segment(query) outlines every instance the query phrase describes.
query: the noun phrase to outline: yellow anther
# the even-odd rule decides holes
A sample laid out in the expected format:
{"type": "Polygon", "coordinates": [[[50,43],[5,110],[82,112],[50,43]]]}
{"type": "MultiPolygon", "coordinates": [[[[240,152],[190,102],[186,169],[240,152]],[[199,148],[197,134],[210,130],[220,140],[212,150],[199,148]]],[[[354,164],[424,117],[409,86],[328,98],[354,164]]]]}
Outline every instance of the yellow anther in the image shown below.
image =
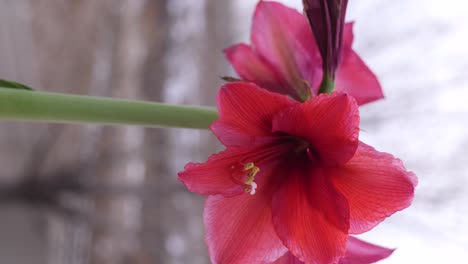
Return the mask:
{"type": "Polygon", "coordinates": [[[260,170],[259,168],[254,165],[254,163],[250,162],[244,166],[244,170],[251,170],[245,175],[247,179],[245,182],[245,183],[250,185],[253,182],[256,175],[260,170]]]}
{"type": "Polygon", "coordinates": [[[256,188],[257,188],[257,184],[254,182],[256,174],[261,171],[260,170],[259,167],[255,166],[256,165],[252,162],[250,162],[244,165],[244,171],[250,171],[245,175],[246,179],[245,184],[250,185],[250,188],[246,188],[243,190],[247,193],[250,193],[251,195],[255,194],[256,188]]]}
{"type": "Polygon", "coordinates": [[[254,177],[248,177],[246,181],[244,183],[248,185],[249,185],[253,184],[251,183],[254,182],[254,177]]]}
{"type": "Polygon", "coordinates": [[[244,165],[244,170],[246,170],[246,171],[251,169],[255,167],[256,167],[253,162],[250,162],[244,165]]]}
{"type": "Polygon", "coordinates": [[[254,176],[261,170],[257,167],[254,167],[251,172],[252,174],[252,176],[254,176]]]}

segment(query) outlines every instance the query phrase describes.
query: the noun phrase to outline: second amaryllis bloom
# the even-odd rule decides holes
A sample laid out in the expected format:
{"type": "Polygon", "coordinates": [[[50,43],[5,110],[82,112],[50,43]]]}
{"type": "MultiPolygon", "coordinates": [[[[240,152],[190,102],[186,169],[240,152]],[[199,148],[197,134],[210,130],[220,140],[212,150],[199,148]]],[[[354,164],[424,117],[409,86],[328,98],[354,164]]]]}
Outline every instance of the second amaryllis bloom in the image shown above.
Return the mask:
{"type": "MultiPolygon", "coordinates": [[[[321,55],[306,17],[297,11],[276,2],[260,1],[255,10],[251,32],[251,45],[243,44],[235,45],[225,50],[225,54],[236,71],[243,80],[253,82],[261,87],[277,93],[288,95],[297,100],[304,101],[317,94],[323,76],[321,55]]],[[[337,68],[335,90],[345,92],[353,96],[360,105],[383,98],[383,93],[380,85],[376,77],[359,56],[352,48],[353,39],[352,22],[344,26],[341,48],[341,58],[337,68]]]]}
{"type": "Polygon", "coordinates": [[[412,200],[416,179],[414,174],[406,170],[401,161],[389,154],[380,152],[359,141],[359,120],[358,105],[353,97],[343,93],[322,94],[302,103],[280,94],[269,92],[252,83],[234,82],[222,87],[217,98],[220,118],[210,126],[212,131],[226,147],[224,151],[213,155],[204,163],[188,163],[179,178],[189,190],[204,195],[209,195],[205,206],[204,219],[206,230],[206,239],[212,263],[272,263],[289,253],[299,261],[306,263],[323,264],[337,263],[344,257],[349,234],[359,234],[369,230],[392,214],[409,206],[412,200]]]}

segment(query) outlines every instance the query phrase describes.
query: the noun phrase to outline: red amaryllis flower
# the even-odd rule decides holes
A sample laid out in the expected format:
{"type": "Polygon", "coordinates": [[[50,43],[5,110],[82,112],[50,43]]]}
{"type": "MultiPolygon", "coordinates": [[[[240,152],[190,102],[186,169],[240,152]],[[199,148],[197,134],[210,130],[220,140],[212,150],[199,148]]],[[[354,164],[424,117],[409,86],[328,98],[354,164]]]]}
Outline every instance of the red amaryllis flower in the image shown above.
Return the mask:
{"type": "Polygon", "coordinates": [[[386,153],[379,152],[358,140],[359,128],[358,106],[352,97],[343,93],[322,94],[302,103],[280,94],[268,92],[252,83],[242,82],[232,82],[222,87],[217,98],[220,118],[210,126],[212,131],[226,147],[224,151],[213,155],[204,163],[189,163],[178,177],[190,191],[209,196],[205,205],[204,218],[207,245],[213,263],[270,263],[276,261],[288,251],[302,262],[324,264],[335,263],[344,256],[348,235],[367,231],[392,214],[410,205],[416,181],[413,173],[406,171],[401,161],[386,153]]]}
{"type": "MultiPolygon", "coordinates": [[[[388,257],[392,254],[394,250],[378,246],[358,239],[350,236],[348,239],[348,241],[345,254],[346,255],[339,260],[338,264],[370,264],[379,261],[388,257]]],[[[305,264],[289,252],[288,252],[272,264],[305,264]]]]}
{"type": "MultiPolygon", "coordinates": [[[[225,55],[243,80],[254,82],[261,87],[277,93],[288,95],[297,100],[304,101],[310,98],[311,94],[317,94],[322,78],[322,61],[310,27],[306,18],[295,10],[276,2],[260,1],[257,6],[254,14],[251,35],[251,45],[241,44],[235,45],[225,50],[225,55]]],[[[383,98],[383,92],[376,77],[352,48],[353,37],[352,24],[348,22],[344,29],[340,64],[338,66],[336,77],[336,91],[346,92],[354,97],[359,105],[374,101],[383,98]]]]}

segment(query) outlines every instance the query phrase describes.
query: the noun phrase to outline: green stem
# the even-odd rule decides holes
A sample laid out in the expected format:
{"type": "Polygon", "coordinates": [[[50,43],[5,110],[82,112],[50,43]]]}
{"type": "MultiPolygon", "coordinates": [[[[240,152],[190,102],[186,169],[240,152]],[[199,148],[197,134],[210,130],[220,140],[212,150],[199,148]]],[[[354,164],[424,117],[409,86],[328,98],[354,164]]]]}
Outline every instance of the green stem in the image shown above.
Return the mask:
{"type": "Polygon", "coordinates": [[[137,101],[89,96],[82,96],[12,89],[6,88],[0,88],[0,120],[15,120],[39,122],[62,123],[90,123],[112,125],[135,125],[149,127],[170,127],[204,129],[209,129],[209,124],[219,118],[215,108],[209,107],[174,105],[142,101],[137,101]]]}
{"type": "Polygon", "coordinates": [[[319,94],[322,93],[328,93],[329,95],[333,91],[335,87],[335,83],[333,78],[328,74],[324,74],[319,90],[319,94]]]}

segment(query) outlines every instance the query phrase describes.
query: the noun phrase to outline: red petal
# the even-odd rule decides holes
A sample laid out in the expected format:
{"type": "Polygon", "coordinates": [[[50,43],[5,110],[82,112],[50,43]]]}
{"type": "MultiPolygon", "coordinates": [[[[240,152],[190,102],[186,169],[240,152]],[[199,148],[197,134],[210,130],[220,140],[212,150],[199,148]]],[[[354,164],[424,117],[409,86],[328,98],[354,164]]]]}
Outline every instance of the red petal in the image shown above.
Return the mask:
{"type": "Polygon", "coordinates": [[[271,264],[303,264],[305,263],[301,261],[293,255],[289,251],[280,258],[271,264]]]}
{"type": "Polygon", "coordinates": [[[246,152],[235,149],[228,149],[224,151],[210,156],[207,162],[203,163],[189,163],[185,166],[184,171],[178,173],[178,179],[184,183],[189,191],[204,195],[221,194],[228,196],[244,193],[244,187],[238,183],[234,182],[232,176],[232,171],[230,168],[233,163],[244,157],[246,152]]]}
{"type": "Polygon", "coordinates": [[[275,71],[282,76],[282,79],[287,81],[290,90],[289,95],[296,99],[303,99],[304,93],[309,92],[310,87],[315,87],[321,80],[321,59],[308,23],[304,16],[295,10],[287,7],[279,3],[264,1],[259,1],[254,15],[251,36],[253,48],[258,55],[274,67],[275,71]],[[305,80],[309,86],[303,84],[305,80]]]}
{"type": "Polygon", "coordinates": [[[262,142],[266,137],[271,136],[272,118],[277,112],[298,103],[285,96],[269,92],[251,83],[239,82],[233,82],[223,86],[217,96],[217,102],[220,115],[219,119],[211,125],[211,129],[223,144],[227,146],[250,146],[258,141],[262,142]]]}
{"type": "Polygon", "coordinates": [[[277,259],[284,254],[287,250],[279,239],[274,230],[271,220],[271,197],[266,196],[263,192],[259,192],[254,195],[242,195],[231,198],[224,198],[220,196],[210,196],[206,202],[204,214],[204,219],[206,230],[206,239],[212,263],[227,263],[231,264],[260,263],[271,262],[277,259]]]}
{"type": "Polygon", "coordinates": [[[309,171],[294,164],[293,168],[286,168],[281,174],[285,181],[280,185],[280,188],[274,196],[272,209],[273,213],[273,222],[276,231],[286,247],[300,260],[307,263],[336,263],[338,259],[344,255],[349,225],[349,217],[346,199],[336,191],[328,179],[328,175],[324,175],[321,171],[309,171]],[[285,173],[287,169],[292,170],[288,173],[285,173]]]}
{"type": "Polygon", "coordinates": [[[261,58],[252,50],[250,46],[243,44],[237,44],[225,50],[226,56],[240,77],[244,80],[256,83],[257,85],[270,91],[282,94],[288,94],[291,92],[287,82],[285,81],[283,76],[276,72],[274,68],[267,62],[261,58]]]}
{"type": "Polygon", "coordinates": [[[378,246],[358,239],[353,237],[349,237],[348,240],[347,250],[345,255],[339,262],[339,264],[370,264],[379,261],[388,257],[392,254],[394,250],[378,246]]]}
{"type": "MultiPolygon", "coordinates": [[[[348,240],[345,256],[341,258],[338,264],[370,264],[379,261],[388,257],[393,253],[394,249],[390,249],[378,246],[358,239],[350,236],[348,240]]],[[[287,253],[277,260],[270,264],[305,264],[297,258],[288,251],[287,253]]]]}
{"type": "Polygon", "coordinates": [[[273,121],[273,131],[279,131],[302,138],[308,141],[313,152],[318,155],[319,160],[328,164],[345,163],[353,156],[358,144],[359,127],[359,116],[357,104],[353,98],[345,94],[337,93],[333,93],[332,95],[322,94],[302,104],[297,105],[276,115],[273,121]]]}
{"type": "Polygon", "coordinates": [[[417,182],[416,176],[412,172],[408,172],[401,161],[386,153],[376,151],[375,149],[363,143],[360,143],[355,155],[345,166],[330,173],[335,186],[347,199],[349,205],[351,226],[350,233],[356,234],[365,232],[371,229],[386,218],[396,212],[406,208],[410,205],[413,199],[415,186],[417,182]]]}
{"type": "Polygon", "coordinates": [[[375,101],[384,97],[382,89],[377,78],[355,51],[351,49],[353,38],[352,23],[348,23],[345,27],[342,57],[337,73],[336,86],[336,91],[346,92],[354,97],[359,105],[375,101]]]}

